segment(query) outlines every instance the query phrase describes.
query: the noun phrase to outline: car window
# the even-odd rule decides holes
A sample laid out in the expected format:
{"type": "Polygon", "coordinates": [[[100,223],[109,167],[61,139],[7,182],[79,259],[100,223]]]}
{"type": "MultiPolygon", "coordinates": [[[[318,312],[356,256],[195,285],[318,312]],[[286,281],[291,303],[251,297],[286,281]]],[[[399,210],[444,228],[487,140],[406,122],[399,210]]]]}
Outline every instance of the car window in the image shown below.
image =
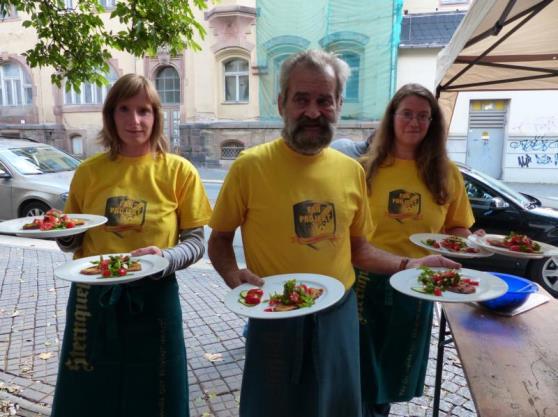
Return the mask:
{"type": "Polygon", "coordinates": [[[49,173],[74,170],[79,165],[79,161],[67,154],[53,147],[31,147],[10,148],[2,151],[2,156],[5,161],[20,173],[26,175],[49,173]]]}
{"type": "Polygon", "coordinates": [[[495,197],[487,189],[479,184],[472,181],[467,178],[464,178],[465,186],[469,199],[480,202],[485,201],[490,201],[495,197]]]}

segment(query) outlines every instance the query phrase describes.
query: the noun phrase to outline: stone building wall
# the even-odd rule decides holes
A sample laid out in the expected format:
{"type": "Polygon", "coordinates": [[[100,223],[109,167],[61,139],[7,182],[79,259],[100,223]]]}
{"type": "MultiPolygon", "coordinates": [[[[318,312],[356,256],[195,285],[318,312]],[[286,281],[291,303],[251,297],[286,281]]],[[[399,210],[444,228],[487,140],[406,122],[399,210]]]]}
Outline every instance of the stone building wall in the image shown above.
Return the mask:
{"type": "MultiPolygon", "coordinates": [[[[280,136],[283,123],[279,121],[269,121],[267,122],[197,122],[182,124],[180,128],[180,153],[196,164],[212,166],[225,166],[230,164],[230,159],[222,157],[222,145],[235,142],[245,149],[263,143],[271,141],[280,136]]],[[[341,122],[338,127],[335,138],[345,137],[355,140],[364,140],[377,128],[378,122],[341,122]]]]}

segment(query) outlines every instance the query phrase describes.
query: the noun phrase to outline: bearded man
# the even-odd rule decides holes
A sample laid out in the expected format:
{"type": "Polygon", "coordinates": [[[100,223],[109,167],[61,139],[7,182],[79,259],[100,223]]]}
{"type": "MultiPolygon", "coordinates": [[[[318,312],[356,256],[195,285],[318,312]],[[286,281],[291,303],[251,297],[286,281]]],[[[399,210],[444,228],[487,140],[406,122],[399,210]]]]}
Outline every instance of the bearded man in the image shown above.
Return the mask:
{"type": "Polygon", "coordinates": [[[370,228],[364,172],[356,161],[328,147],[333,136],[342,105],[342,93],[350,71],[346,63],[325,51],[311,50],[296,54],[284,62],[281,71],[278,109],[284,121],[282,137],[243,152],[231,167],[216,203],[210,225],[213,230],[209,242],[209,256],[215,268],[231,289],[245,282],[261,286],[266,276],[288,273],[314,273],[334,277],[344,285],[346,292],[336,304],[315,314],[280,320],[250,319],[246,343],[246,354],[240,404],[240,417],[360,417],[361,411],[357,302],[353,287],[355,279],[352,263],[364,270],[385,273],[420,265],[459,267],[456,263],[439,256],[432,256],[411,260],[376,249],[367,243],[366,236],[370,228]],[[234,232],[241,226],[247,269],[239,269],[233,250],[234,232]]]}

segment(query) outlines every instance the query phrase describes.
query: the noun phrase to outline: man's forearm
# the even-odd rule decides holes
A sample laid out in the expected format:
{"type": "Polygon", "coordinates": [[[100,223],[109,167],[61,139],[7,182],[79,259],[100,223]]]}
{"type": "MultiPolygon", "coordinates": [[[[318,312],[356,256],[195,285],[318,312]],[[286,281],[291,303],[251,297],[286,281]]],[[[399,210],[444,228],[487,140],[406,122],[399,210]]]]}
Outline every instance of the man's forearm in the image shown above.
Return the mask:
{"type": "Polygon", "coordinates": [[[352,261],[353,265],[365,271],[381,274],[392,274],[406,267],[405,260],[407,258],[392,254],[383,250],[377,248],[367,243],[366,245],[362,245],[352,250],[352,261]]]}
{"type": "Polygon", "coordinates": [[[234,232],[231,236],[214,231],[211,235],[208,244],[208,254],[214,268],[223,278],[227,283],[229,282],[228,278],[230,274],[239,271],[239,268],[233,248],[233,244],[234,232]]]}

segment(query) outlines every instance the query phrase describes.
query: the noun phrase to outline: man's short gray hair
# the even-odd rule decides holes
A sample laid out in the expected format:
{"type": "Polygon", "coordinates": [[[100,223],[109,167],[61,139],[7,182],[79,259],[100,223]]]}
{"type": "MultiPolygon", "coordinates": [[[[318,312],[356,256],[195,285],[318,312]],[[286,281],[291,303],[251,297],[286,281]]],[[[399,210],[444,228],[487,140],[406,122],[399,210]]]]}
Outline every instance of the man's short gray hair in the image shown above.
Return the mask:
{"type": "Polygon", "coordinates": [[[292,73],[295,68],[300,67],[310,68],[319,72],[326,73],[328,66],[332,69],[335,75],[336,83],[336,98],[340,97],[344,89],[346,81],[350,75],[351,70],[347,63],[336,56],[335,54],[321,50],[307,50],[295,54],[285,60],[281,67],[280,80],[280,92],[283,102],[287,100],[289,80],[292,73]]]}

